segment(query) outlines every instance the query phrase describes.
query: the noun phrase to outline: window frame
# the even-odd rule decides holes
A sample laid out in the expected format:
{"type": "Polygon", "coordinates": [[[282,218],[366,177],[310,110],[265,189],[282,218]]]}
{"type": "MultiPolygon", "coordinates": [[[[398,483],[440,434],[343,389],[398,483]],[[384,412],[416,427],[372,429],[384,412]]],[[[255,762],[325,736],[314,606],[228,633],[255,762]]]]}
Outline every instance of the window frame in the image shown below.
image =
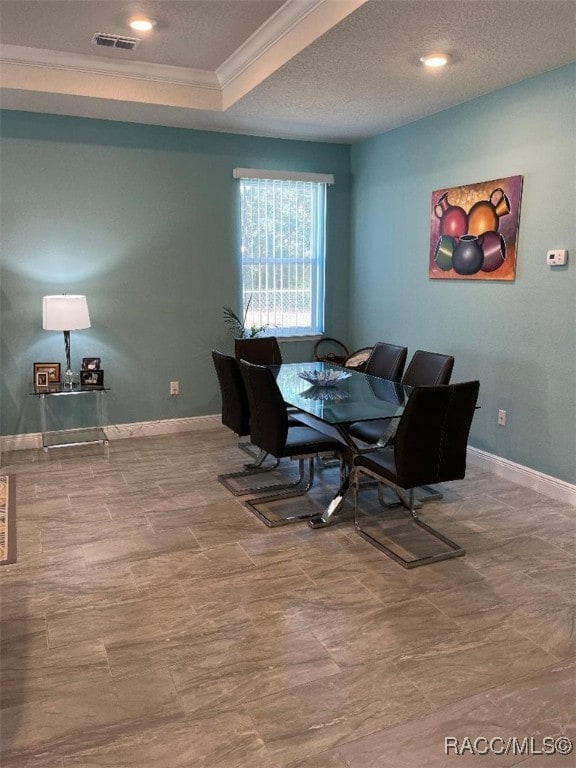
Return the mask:
{"type": "MultiPolygon", "coordinates": [[[[334,175],[314,173],[257,169],[235,168],[233,174],[234,178],[243,181],[286,181],[310,183],[316,185],[312,191],[312,229],[310,240],[314,245],[312,259],[301,257],[286,258],[276,254],[269,258],[259,255],[245,258],[242,252],[243,228],[243,209],[244,201],[241,185],[239,189],[239,215],[238,226],[240,279],[243,317],[251,291],[245,285],[244,267],[251,264],[262,267],[265,263],[277,268],[281,263],[289,265],[303,264],[311,267],[310,282],[310,316],[311,324],[306,326],[284,326],[266,325],[261,335],[275,335],[282,339],[319,337],[324,331],[325,298],[326,245],[327,199],[327,187],[334,183],[334,175]]],[[[272,269],[272,273],[275,277],[279,273],[272,269]]]]}

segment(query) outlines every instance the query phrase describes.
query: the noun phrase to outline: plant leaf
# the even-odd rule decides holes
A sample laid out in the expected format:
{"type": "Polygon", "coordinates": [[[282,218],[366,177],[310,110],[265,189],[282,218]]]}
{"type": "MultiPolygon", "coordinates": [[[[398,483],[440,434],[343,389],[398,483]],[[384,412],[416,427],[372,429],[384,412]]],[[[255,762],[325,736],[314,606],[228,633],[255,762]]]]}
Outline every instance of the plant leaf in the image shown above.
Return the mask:
{"type": "Polygon", "coordinates": [[[231,330],[237,337],[242,338],[244,331],[244,326],[242,322],[235,312],[229,307],[223,307],[223,314],[225,323],[229,326],[231,330]]]}
{"type": "Polygon", "coordinates": [[[246,322],[248,314],[248,313],[252,299],[252,295],[251,294],[248,300],[244,314],[242,325],[242,326],[244,330],[246,326],[246,322]]]}
{"type": "Polygon", "coordinates": [[[246,324],[249,310],[252,299],[252,295],[250,295],[244,313],[242,321],[239,317],[230,307],[223,307],[223,314],[225,323],[229,326],[231,330],[237,338],[253,338],[266,329],[266,326],[257,327],[253,325],[247,329],[246,324]]]}

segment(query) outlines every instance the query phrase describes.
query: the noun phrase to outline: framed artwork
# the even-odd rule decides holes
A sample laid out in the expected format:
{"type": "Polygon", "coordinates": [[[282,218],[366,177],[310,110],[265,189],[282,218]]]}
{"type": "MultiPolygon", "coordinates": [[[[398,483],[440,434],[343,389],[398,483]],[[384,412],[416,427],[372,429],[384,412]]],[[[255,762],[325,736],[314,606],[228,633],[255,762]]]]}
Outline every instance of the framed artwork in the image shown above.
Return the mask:
{"type": "Polygon", "coordinates": [[[523,176],[513,176],[463,186],[437,190],[432,192],[429,265],[429,279],[462,279],[511,281],[515,279],[520,211],[523,176]]]}
{"type": "Polygon", "coordinates": [[[35,378],[35,385],[37,389],[43,388],[47,388],[49,384],[48,377],[48,373],[45,371],[37,371],[35,378]]]}
{"type": "Polygon", "coordinates": [[[35,362],[33,366],[33,379],[36,385],[37,373],[46,373],[48,377],[48,383],[60,383],[61,373],[60,363],[42,362],[35,362]]]}
{"type": "Polygon", "coordinates": [[[82,358],[82,363],[81,370],[100,370],[101,358],[97,357],[89,357],[87,358],[82,358]]]}
{"type": "Polygon", "coordinates": [[[104,371],[100,369],[96,370],[80,370],[80,384],[83,386],[103,386],[104,375],[104,371]]]}

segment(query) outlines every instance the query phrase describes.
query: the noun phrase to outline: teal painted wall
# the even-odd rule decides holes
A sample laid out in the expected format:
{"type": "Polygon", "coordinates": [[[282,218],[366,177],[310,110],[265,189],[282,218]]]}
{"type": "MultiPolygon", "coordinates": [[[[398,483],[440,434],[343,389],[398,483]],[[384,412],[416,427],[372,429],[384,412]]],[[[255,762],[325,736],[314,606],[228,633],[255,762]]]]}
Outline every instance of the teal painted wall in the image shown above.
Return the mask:
{"type": "MultiPolygon", "coordinates": [[[[347,335],[350,187],[348,146],[279,140],[5,111],[1,116],[1,313],[2,435],[39,432],[37,401],[30,395],[33,361],[64,361],[63,335],[42,330],[41,301],[45,293],[86,293],[93,327],[72,333],[72,359],[77,368],[83,356],[101,356],[106,382],[112,389],[109,400],[109,422],[117,424],[209,414],[219,411],[219,397],[209,351],[214,347],[231,351],[232,345],[222,319],[222,305],[239,306],[237,247],[237,184],[231,176],[234,166],[335,173],[335,183],[328,193],[327,252],[327,333],[344,339],[347,335]],[[170,379],[180,381],[181,395],[175,398],[168,395],[170,379]]],[[[286,359],[310,359],[311,343],[283,344],[286,359]]]]}
{"type": "Polygon", "coordinates": [[[491,94],[352,147],[352,172],[351,337],[356,348],[378,339],[408,345],[409,354],[418,348],[454,354],[456,361],[453,380],[479,379],[481,383],[480,409],[475,417],[470,442],[476,447],[569,482],[576,483],[576,245],[575,240],[576,186],[575,65],[571,65],[491,94]],[[428,280],[430,201],[432,190],[514,175],[524,175],[516,280],[512,283],[428,280]],[[547,249],[567,248],[570,254],[567,268],[549,268],[544,261],[547,249]],[[506,409],[509,422],[505,428],[496,425],[497,409],[506,409]]]}
{"type": "MultiPolygon", "coordinates": [[[[87,293],[93,328],[72,334],[72,356],[77,365],[82,356],[101,356],[110,394],[110,421],[116,424],[217,413],[219,400],[209,354],[211,348],[232,349],[221,316],[222,305],[239,301],[236,241],[237,202],[231,168],[252,166],[336,173],[336,185],[329,190],[327,301],[327,332],[358,348],[379,339],[455,354],[454,380],[480,378],[482,408],[476,415],[471,440],[474,446],[564,480],[576,483],[576,246],[574,239],[576,144],[574,89],[576,68],[570,65],[354,146],[287,141],[14,112],[1,113],[1,135],[1,434],[19,434],[39,431],[37,403],[29,394],[33,361],[64,361],[62,335],[41,330],[41,296],[61,291],[87,293]],[[435,189],[516,174],[524,176],[517,273],[515,283],[428,281],[430,194],[435,189]],[[544,260],[546,249],[568,247],[572,258],[567,268],[548,268],[544,260]],[[177,399],[168,395],[168,381],[179,379],[182,393],[177,399]],[[507,428],[495,425],[498,407],[508,410],[507,428]]],[[[282,348],[288,360],[310,358],[311,343],[288,343],[282,348]]]]}

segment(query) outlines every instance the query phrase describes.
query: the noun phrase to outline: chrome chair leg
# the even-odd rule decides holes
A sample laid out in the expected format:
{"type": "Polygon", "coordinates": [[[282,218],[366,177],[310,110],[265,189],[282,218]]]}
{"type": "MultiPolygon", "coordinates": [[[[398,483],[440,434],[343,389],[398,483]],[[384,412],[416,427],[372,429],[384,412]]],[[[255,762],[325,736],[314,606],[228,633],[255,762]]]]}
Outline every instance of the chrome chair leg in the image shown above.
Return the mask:
{"type": "MultiPolygon", "coordinates": [[[[447,549],[412,559],[407,559],[363,528],[360,522],[359,496],[360,484],[359,476],[360,470],[356,468],[353,470],[354,500],[354,526],[360,536],[382,551],[388,556],[403,567],[408,569],[465,555],[465,550],[459,545],[437,530],[433,528],[419,518],[417,510],[417,502],[415,496],[415,489],[409,489],[407,496],[403,490],[389,483],[385,483],[395,491],[407,509],[414,524],[427,532],[434,538],[443,543],[447,549]]],[[[381,480],[370,472],[362,468],[362,473],[381,480]]]]}
{"type": "MultiPolygon", "coordinates": [[[[248,470],[261,468],[263,463],[269,454],[261,449],[258,449],[249,442],[247,441],[243,442],[239,440],[237,447],[245,453],[252,457],[254,460],[245,464],[244,467],[248,470]]],[[[266,468],[268,470],[275,469],[279,464],[279,460],[276,460],[274,464],[266,468]]]]}
{"type": "Polygon", "coordinates": [[[280,460],[276,458],[273,463],[267,466],[263,466],[264,462],[269,455],[266,451],[260,450],[254,462],[245,464],[243,470],[218,475],[217,478],[222,484],[236,496],[244,495],[255,491],[251,488],[245,489],[239,488],[236,484],[227,482],[233,480],[259,474],[270,472],[278,468],[280,460]]]}
{"type": "Polygon", "coordinates": [[[339,464],[339,460],[336,456],[332,457],[328,456],[327,457],[317,456],[317,463],[318,469],[322,470],[324,469],[331,468],[339,464]]]}
{"type": "Polygon", "coordinates": [[[250,456],[254,458],[258,457],[261,451],[254,446],[248,441],[239,441],[237,445],[238,448],[250,456]]]}
{"type": "Polygon", "coordinates": [[[260,450],[258,454],[255,456],[255,460],[253,462],[245,464],[244,466],[246,470],[251,470],[270,471],[278,467],[279,463],[279,459],[276,459],[274,463],[268,467],[263,467],[263,463],[268,456],[269,455],[266,451],[260,450]]]}
{"type": "MultiPolygon", "coordinates": [[[[299,458],[300,469],[302,480],[304,473],[304,461],[308,464],[308,474],[306,482],[297,488],[286,490],[277,494],[261,496],[244,502],[245,506],[250,509],[253,513],[269,527],[274,527],[300,521],[309,520],[318,517],[318,512],[304,509],[286,510],[280,510],[278,514],[273,515],[272,510],[268,509],[269,505],[274,502],[278,502],[305,495],[313,487],[315,476],[315,456],[299,458]]],[[[341,461],[341,473],[344,472],[341,461]]]]}
{"type": "MultiPolygon", "coordinates": [[[[410,511],[411,507],[411,503],[409,499],[403,491],[396,487],[387,486],[381,482],[370,482],[365,485],[369,487],[377,485],[378,489],[378,500],[381,506],[386,509],[391,509],[402,506],[410,511]],[[395,501],[387,501],[384,496],[384,491],[386,487],[390,487],[398,499],[395,501]]],[[[420,509],[422,505],[422,499],[415,499],[412,503],[414,509],[420,509]]]]}
{"type": "MultiPolygon", "coordinates": [[[[278,467],[280,460],[276,460],[274,464],[270,467],[250,470],[223,474],[217,476],[218,481],[223,485],[235,496],[242,496],[286,490],[293,489],[299,486],[304,477],[302,463],[299,461],[299,476],[296,481],[264,485],[258,485],[247,487],[240,487],[232,481],[237,479],[267,473],[278,467]]],[[[264,456],[269,455],[265,452],[264,456]]]]}
{"type": "Polygon", "coordinates": [[[426,485],[421,487],[417,490],[426,492],[424,496],[419,495],[418,500],[421,504],[433,501],[442,499],[444,496],[442,492],[435,488],[431,486],[426,485]]]}

